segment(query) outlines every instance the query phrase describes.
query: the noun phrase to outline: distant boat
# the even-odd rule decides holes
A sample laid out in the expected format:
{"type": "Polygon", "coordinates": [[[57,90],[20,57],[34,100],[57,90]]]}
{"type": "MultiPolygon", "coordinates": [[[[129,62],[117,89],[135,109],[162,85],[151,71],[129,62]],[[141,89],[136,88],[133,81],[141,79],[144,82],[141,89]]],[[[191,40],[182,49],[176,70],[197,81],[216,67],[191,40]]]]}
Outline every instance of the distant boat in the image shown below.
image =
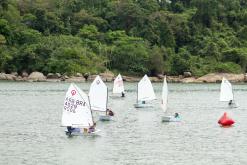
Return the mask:
{"type": "MultiPolygon", "coordinates": [[[[73,129],[74,130],[70,133],[73,135],[77,135],[90,134],[86,131],[85,133],[85,130],[89,130],[90,127],[94,125],[94,123],[90,105],[87,94],[86,94],[79,88],[74,84],[71,84],[66,94],[66,96],[64,102],[62,118],[62,126],[67,127],[72,127],[73,129]]],[[[91,134],[95,134],[93,133],[99,132],[99,130],[95,130],[96,131],[89,133],[91,134]]],[[[70,132],[66,131],[65,131],[67,135],[70,132]]]]}
{"type": "Polygon", "coordinates": [[[237,108],[237,104],[235,103],[233,91],[231,83],[224,77],[223,78],[221,83],[220,94],[220,101],[224,102],[228,102],[228,106],[231,108],[237,108]]]}
{"type": "Polygon", "coordinates": [[[122,77],[120,74],[115,78],[113,88],[113,94],[121,94],[122,97],[124,97],[125,93],[123,81],[122,77]]]}
{"type": "Polygon", "coordinates": [[[99,116],[99,120],[111,120],[111,116],[110,116],[106,114],[107,110],[108,96],[108,89],[107,87],[100,77],[101,76],[97,76],[90,86],[89,95],[90,102],[92,111],[98,111],[106,113],[99,116]]]}
{"type": "Polygon", "coordinates": [[[138,103],[134,104],[135,108],[142,108],[149,107],[153,107],[153,105],[149,103],[146,103],[156,99],[152,84],[147,75],[145,75],[139,82],[137,86],[137,102],[138,103]]]}
{"type": "MultiPolygon", "coordinates": [[[[166,77],[164,77],[163,87],[162,89],[162,93],[161,106],[164,112],[165,113],[166,113],[168,106],[168,88],[167,84],[166,77]]],[[[177,117],[173,116],[162,116],[162,122],[169,122],[180,121],[180,117],[178,115],[177,117]]]]}
{"type": "Polygon", "coordinates": [[[164,112],[166,112],[168,105],[167,107],[168,101],[168,88],[166,78],[165,76],[164,78],[162,92],[162,96],[161,105],[164,112]]]}

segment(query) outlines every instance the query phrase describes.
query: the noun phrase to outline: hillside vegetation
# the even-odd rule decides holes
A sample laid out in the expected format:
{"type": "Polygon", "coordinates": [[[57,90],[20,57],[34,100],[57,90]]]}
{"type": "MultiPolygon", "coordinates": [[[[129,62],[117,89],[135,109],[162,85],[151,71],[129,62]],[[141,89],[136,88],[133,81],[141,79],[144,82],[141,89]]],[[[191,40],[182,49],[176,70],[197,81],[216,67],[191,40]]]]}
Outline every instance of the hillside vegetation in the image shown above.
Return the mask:
{"type": "Polygon", "coordinates": [[[0,0],[0,71],[8,73],[25,71],[29,72],[38,71],[45,73],[53,73],[57,72],[72,75],[78,72],[95,74],[106,70],[131,75],[141,75],[145,73],[152,75],[161,74],[178,75],[188,70],[197,76],[212,72],[226,72],[235,73],[246,72],[247,62],[247,0],[129,0],[0,0]]]}

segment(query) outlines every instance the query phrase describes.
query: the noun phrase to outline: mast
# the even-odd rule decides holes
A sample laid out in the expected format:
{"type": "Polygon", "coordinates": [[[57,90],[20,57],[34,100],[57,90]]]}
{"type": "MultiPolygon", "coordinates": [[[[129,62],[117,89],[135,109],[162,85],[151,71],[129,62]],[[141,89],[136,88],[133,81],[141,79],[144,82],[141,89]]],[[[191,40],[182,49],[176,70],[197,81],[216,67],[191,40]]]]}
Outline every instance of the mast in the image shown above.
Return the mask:
{"type": "Polygon", "coordinates": [[[138,82],[137,84],[137,104],[138,102],[138,82]]]}
{"type": "Polygon", "coordinates": [[[233,101],[234,99],[234,95],[233,88],[232,84],[230,82],[229,80],[229,82],[231,85],[231,87],[230,85],[233,97],[233,101]]]}
{"type": "Polygon", "coordinates": [[[90,100],[88,95],[89,106],[91,113],[91,115],[93,123],[94,124],[93,112],[92,112],[90,100]]]}
{"type": "Polygon", "coordinates": [[[107,116],[107,109],[108,97],[108,86],[107,88],[107,93],[106,106],[106,112],[105,110],[107,116]]]}

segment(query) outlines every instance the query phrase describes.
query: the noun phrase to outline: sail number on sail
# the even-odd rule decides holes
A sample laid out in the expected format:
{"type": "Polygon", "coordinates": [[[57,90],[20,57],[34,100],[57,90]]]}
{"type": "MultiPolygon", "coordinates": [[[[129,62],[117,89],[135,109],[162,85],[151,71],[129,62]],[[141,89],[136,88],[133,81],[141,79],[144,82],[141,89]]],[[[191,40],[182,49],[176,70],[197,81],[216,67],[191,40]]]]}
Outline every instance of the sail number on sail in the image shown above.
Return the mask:
{"type": "Polygon", "coordinates": [[[86,104],[86,102],[84,101],[76,100],[72,98],[66,97],[65,100],[64,106],[64,110],[75,113],[77,112],[75,111],[78,105],[79,106],[85,106],[86,104]]]}

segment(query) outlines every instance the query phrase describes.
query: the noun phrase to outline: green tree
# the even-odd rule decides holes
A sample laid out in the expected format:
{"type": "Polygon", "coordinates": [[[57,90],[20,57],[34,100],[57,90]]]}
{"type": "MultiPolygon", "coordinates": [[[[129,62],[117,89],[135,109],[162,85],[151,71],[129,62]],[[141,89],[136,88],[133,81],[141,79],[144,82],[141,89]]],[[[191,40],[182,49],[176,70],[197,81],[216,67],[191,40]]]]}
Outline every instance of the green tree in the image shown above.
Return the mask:
{"type": "Polygon", "coordinates": [[[163,57],[164,51],[160,48],[158,46],[154,46],[151,50],[149,58],[150,58],[149,63],[149,69],[151,73],[151,75],[156,75],[165,73],[164,72],[164,61],[163,57]]]}

